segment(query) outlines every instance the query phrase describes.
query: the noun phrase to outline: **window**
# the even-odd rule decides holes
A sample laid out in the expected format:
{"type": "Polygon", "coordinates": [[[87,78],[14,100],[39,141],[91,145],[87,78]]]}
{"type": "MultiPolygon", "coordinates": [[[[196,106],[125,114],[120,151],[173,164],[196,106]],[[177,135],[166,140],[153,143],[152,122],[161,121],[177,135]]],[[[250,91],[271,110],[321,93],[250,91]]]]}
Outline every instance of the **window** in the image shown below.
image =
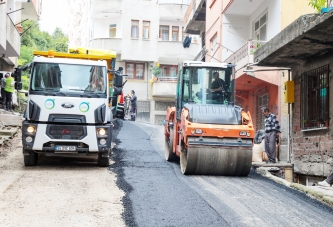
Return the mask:
{"type": "Polygon", "coordinates": [[[265,128],[265,126],[264,121],[265,117],[262,113],[262,108],[265,107],[269,107],[269,94],[267,93],[268,94],[259,95],[261,96],[257,97],[257,107],[256,124],[256,130],[264,130],[265,128]]]}
{"type": "Polygon", "coordinates": [[[144,79],[143,74],[144,76],[144,64],[140,63],[126,63],[126,74],[127,74],[129,79],[144,79]]]}
{"type": "Polygon", "coordinates": [[[109,37],[112,38],[116,37],[116,24],[111,24],[109,27],[109,37]]]}
{"type": "Polygon", "coordinates": [[[139,38],[139,21],[137,20],[132,20],[131,25],[131,38],[139,38]]]}
{"type": "Polygon", "coordinates": [[[179,37],[179,27],[175,26],[172,26],[172,41],[178,41],[179,37]]]}
{"type": "Polygon", "coordinates": [[[69,95],[87,93],[93,92],[96,93],[106,93],[107,84],[106,79],[106,68],[99,66],[84,65],[66,64],[44,63],[37,63],[34,65],[33,72],[31,78],[31,90],[37,92],[43,92],[47,90],[51,92],[59,92],[63,95],[65,93],[69,95]]]}
{"type": "Polygon", "coordinates": [[[212,58],[211,56],[211,62],[217,62],[217,61],[214,56],[218,46],[217,43],[217,33],[211,40],[211,50],[212,50],[211,54],[212,58]]]}
{"type": "Polygon", "coordinates": [[[143,21],[143,39],[149,39],[150,37],[150,21],[143,21]]]}
{"type": "Polygon", "coordinates": [[[161,77],[164,78],[160,80],[171,81],[176,81],[177,79],[178,66],[176,65],[160,65],[160,67],[162,70],[161,77]]]}
{"type": "Polygon", "coordinates": [[[160,38],[164,41],[168,41],[169,39],[169,26],[162,26],[161,24],[160,28],[159,33],[160,38]]]}
{"type": "Polygon", "coordinates": [[[266,41],[267,37],[267,25],[268,15],[266,12],[261,18],[254,23],[254,39],[262,41],[266,41]]]}
{"type": "Polygon", "coordinates": [[[329,76],[328,78],[329,70],[329,65],[326,65],[307,72],[301,75],[301,124],[303,129],[318,128],[328,126],[329,116],[329,76]]]}

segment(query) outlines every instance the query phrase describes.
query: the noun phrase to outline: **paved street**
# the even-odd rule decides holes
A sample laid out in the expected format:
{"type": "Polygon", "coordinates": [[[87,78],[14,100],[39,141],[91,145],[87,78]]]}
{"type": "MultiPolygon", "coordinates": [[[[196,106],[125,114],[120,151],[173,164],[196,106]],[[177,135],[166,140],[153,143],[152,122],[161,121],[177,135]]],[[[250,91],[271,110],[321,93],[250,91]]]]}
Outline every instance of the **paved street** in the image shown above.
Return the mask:
{"type": "Polygon", "coordinates": [[[125,217],[126,226],[329,226],[333,225],[333,210],[302,193],[289,188],[263,177],[252,171],[248,177],[196,176],[183,176],[178,163],[169,163],[164,160],[163,126],[154,126],[136,122],[119,121],[121,129],[117,136],[118,144],[113,156],[115,163],[111,166],[111,170],[118,174],[117,184],[126,194],[124,199],[125,217]]]}
{"type": "Polygon", "coordinates": [[[1,147],[0,166],[0,212],[1,226],[145,226],[305,226],[333,226],[333,209],[326,206],[302,193],[266,178],[252,171],[248,177],[198,176],[183,176],[178,163],[169,163],[164,160],[163,127],[136,122],[115,120],[115,141],[116,145],[111,158],[112,162],[109,168],[98,168],[95,159],[78,159],[46,157],[42,155],[37,166],[33,167],[24,167],[21,149],[20,133],[1,147]]]}

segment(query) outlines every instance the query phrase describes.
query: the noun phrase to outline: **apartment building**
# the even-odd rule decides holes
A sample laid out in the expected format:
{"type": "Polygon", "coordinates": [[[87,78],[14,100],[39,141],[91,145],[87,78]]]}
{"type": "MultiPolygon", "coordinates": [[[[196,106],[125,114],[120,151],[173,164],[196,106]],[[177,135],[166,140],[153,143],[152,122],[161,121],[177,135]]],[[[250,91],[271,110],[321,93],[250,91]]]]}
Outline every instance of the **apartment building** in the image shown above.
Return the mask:
{"type": "Polygon", "coordinates": [[[21,22],[27,20],[27,19],[36,21],[37,22],[39,18],[41,10],[41,6],[42,0],[0,0],[0,65],[0,71],[12,71],[17,64],[17,60],[20,54],[20,36],[25,33],[22,30],[21,22]]]}
{"type": "Polygon", "coordinates": [[[310,186],[314,185],[330,174],[333,166],[333,139],[332,135],[333,113],[330,103],[332,99],[332,92],[331,88],[333,85],[332,74],[333,56],[332,58],[333,37],[327,34],[333,33],[333,14],[330,12],[322,14],[311,14],[303,15],[298,18],[265,45],[259,48],[254,54],[254,58],[261,66],[282,67],[290,67],[292,76],[290,80],[294,82],[294,89],[290,90],[295,102],[291,106],[292,117],[291,132],[291,148],[290,153],[291,161],[294,165],[294,170],[295,182],[310,186]]]}
{"type": "Polygon", "coordinates": [[[308,1],[300,0],[229,0],[225,1],[209,0],[192,0],[187,15],[187,19],[185,22],[185,32],[190,31],[201,36],[204,43],[201,50],[197,54],[198,60],[202,60],[216,62],[226,62],[236,64],[236,104],[250,112],[254,122],[255,130],[264,129],[264,117],[261,112],[261,107],[268,107],[272,113],[276,114],[280,121],[282,130],[280,160],[287,160],[288,156],[289,122],[288,104],[284,103],[283,95],[284,89],[284,82],[288,80],[288,70],[283,70],[278,68],[264,67],[258,67],[253,60],[253,55],[257,49],[275,36],[283,29],[301,15],[314,12],[314,10],[308,6],[308,1]],[[243,71],[247,69],[252,73],[243,71]]]}
{"type": "MultiPolygon", "coordinates": [[[[85,40],[79,40],[79,35],[75,34],[69,34],[69,39],[70,45],[81,46],[88,46],[99,49],[107,49],[116,51],[117,55],[116,68],[123,67],[124,74],[128,75],[126,84],[124,88],[125,94],[129,94],[131,90],[135,90],[138,100],[138,114],[137,119],[143,121],[155,124],[160,124],[165,118],[166,110],[168,106],[174,105],[176,90],[176,80],[178,65],[182,60],[193,60],[195,56],[199,51],[201,42],[196,35],[192,35],[192,42],[189,48],[184,48],[182,44],[185,35],[184,30],[184,16],[187,10],[190,0],[115,0],[111,1],[99,0],[94,0],[88,4],[80,6],[82,10],[71,9],[72,15],[71,21],[77,22],[69,25],[75,28],[69,29],[84,33],[85,40]],[[152,69],[158,63],[162,70],[162,74],[157,81],[153,81],[152,69]],[[91,12],[90,15],[84,15],[86,10],[91,12]],[[87,21],[83,26],[82,21],[87,21]],[[80,16],[79,12],[84,12],[80,16]],[[86,38],[88,36],[89,43],[86,38]]],[[[71,4],[73,8],[75,4],[71,4]]]]}

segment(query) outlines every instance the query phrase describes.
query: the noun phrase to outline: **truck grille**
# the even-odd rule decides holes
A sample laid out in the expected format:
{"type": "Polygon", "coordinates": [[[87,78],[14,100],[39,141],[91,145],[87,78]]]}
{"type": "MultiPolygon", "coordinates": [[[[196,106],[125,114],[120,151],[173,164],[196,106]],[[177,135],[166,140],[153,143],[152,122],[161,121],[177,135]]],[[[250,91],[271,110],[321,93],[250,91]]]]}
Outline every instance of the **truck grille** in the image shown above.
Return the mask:
{"type": "Polygon", "coordinates": [[[86,126],[74,125],[48,125],[47,128],[47,134],[50,138],[55,139],[78,140],[79,140],[85,137],[87,134],[86,126]]]}

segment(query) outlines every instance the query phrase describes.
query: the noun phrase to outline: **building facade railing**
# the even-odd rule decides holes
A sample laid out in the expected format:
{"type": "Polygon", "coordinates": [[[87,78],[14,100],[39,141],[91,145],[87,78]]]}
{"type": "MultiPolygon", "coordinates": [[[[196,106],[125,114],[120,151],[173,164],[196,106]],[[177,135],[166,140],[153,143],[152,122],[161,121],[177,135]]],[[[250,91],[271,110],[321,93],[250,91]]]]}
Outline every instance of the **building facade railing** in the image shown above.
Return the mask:
{"type": "Polygon", "coordinates": [[[208,51],[206,48],[206,47],[205,45],[202,49],[194,59],[193,58],[194,61],[201,60],[203,59],[208,51]]]}
{"type": "Polygon", "coordinates": [[[157,78],[157,81],[162,82],[175,82],[177,81],[177,77],[175,76],[161,76],[157,78]]]}
{"type": "Polygon", "coordinates": [[[262,41],[252,40],[246,43],[240,48],[225,60],[224,62],[232,63],[235,64],[246,57],[250,55],[253,55],[256,50],[260,47],[266,43],[266,41],[262,41]]]}

